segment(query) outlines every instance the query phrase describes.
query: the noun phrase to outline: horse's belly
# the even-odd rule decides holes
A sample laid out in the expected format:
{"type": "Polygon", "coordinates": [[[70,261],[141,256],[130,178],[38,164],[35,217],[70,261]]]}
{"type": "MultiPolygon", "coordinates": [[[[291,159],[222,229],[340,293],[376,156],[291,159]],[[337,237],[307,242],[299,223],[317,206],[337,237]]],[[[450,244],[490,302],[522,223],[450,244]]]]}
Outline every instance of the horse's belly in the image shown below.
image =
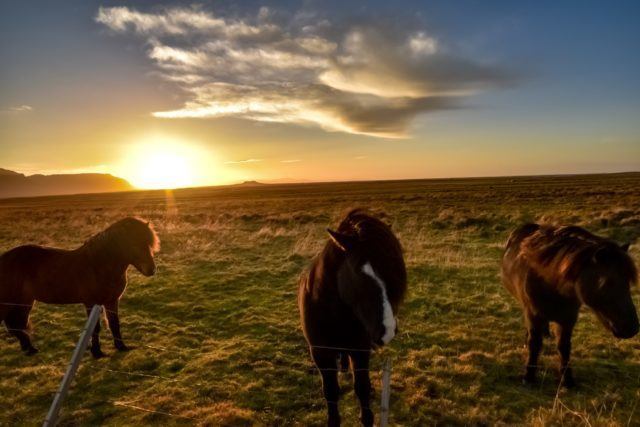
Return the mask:
{"type": "Polygon", "coordinates": [[[79,298],[75,297],[69,298],[64,296],[58,295],[44,295],[40,296],[36,296],[34,299],[39,302],[50,304],[77,304],[84,302],[79,298]]]}
{"type": "Polygon", "coordinates": [[[64,283],[48,282],[35,284],[27,284],[27,288],[33,299],[43,303],[56,304],[74,304],[83,302],[82,293],[75,289],[69,289],[64,283]]]}

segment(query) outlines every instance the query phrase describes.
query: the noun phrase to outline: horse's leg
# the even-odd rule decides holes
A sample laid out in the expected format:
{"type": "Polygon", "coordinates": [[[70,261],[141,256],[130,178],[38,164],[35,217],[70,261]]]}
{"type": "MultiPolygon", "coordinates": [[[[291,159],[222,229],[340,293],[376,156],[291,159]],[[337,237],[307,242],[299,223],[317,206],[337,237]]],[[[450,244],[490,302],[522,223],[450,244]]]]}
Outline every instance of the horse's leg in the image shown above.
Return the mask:
{"type": "Polygon", "coordinates": [[[312,349],[312,356],[315,363],[321,374],[323,391],[327,406],[328,416],[327,426],[332,427],[336,427],[340,426],[340,418],[338,404],[339,396],[339,392],[337,358],[338,354],[333,351],[329,351],[325,349],[312,349]]]}
{"type": "Polygon", "coordinates": [[[119,318],[118,311],[118,301],[105,304],[106,315],[109,327],[111,331],[116,349],[120,351],[127,351],[131,349],[126,346],[123,340],[121,335],[119,318]]]}
{"type": "Polygon", "coordinates": [[[367,352],[355,352],[350,355],[353,365],[354,389],[360,403],[360,419],[363,426],[373,426],[374,420],[374,416],[370,406],[371,386],[369,370],[369,364],[370,354],[367,352]]]}
{"type": "Polygon", "coordinates": [[[344,352],[340,354],[339,358],[340,368],[341,372],[345,373],[348,372],[349,368],[349,357],[348,353],[344,352]]]}
{"type": "MultiPolygon", "coordinates": [[[[92,334],[91,345],[91,353],[94,358],[98,359],[106,356],[106,354],[102,351],[100,345],[99,336],[101,327],[100,323],[101,319],[99,318],[97,322],[94,330],[92,334]]],[[[89,316],[91,312],[93,305],[85,305],[87,316],[89,316]]]]}
{"type": "Polygon", "coordinates": [[[556,333],[557,347],[560,357],[560,366],[561,384],[567,388],[571,388],[575,386],[575,382],[571,367],[569,366],[571,349],[571,342],[572,332],[575,325],[575,321],[571,323],[557,323],[556,333]]]}
{"type": "Polygon", "coordinates": [[[528,338],[527,342],[528,346],[528,357],[525,374],[523,380],[524,384],[530,384],[535,383],[537,370],[538,359],[542,346],[544,333],[548,328],[548,321],[532,315],[525,315],[528,333],[528,338]]]}
{"type": "Polygon", "coordinates": [[[38,352],[38,351],[32,344],[30,336],[28,332],[29,322],[29,315],[33,302],[30,304],[25,304],[25,306],[15,306],[9,309],[5,317],[5,324],[9,333],[16,337],[19,340],[21,348],[27,355],[32,355],[38,352]]]}

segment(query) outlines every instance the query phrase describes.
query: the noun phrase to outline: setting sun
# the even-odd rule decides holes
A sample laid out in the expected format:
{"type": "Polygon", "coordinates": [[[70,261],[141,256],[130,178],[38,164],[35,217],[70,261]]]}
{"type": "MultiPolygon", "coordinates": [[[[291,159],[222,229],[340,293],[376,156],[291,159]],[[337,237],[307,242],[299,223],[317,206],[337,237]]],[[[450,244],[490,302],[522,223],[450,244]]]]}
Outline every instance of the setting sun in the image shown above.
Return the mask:
{"type": "Polygon", "coordinates": [[[122,173],[134,186],[144,189],[169,189],[201,185],[204,178],[202,164],[208,154],[194,146],[183,142],[169,140],[161,138],[152,138],[148,140],[133,144],[127,147],[122,167],[122,173]]]}
{"type": "Polygon", "coordinates": [[[187,159],[169,152],[161,152],[159,153],[153,153],[150,158],[146,159],[146,164],[142,165],[137,178],[133,183],[140,188],[173,188],[193,185],[193,180],[187,159]]]}

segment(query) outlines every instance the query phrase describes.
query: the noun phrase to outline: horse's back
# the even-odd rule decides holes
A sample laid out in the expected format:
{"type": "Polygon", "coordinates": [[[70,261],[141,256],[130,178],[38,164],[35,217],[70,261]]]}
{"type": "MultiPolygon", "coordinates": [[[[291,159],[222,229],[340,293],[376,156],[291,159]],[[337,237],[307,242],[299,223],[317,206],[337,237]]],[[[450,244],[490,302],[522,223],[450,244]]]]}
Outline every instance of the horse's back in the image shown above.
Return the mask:
{"type": "Polygon", "coordinates": [[[46,256],[46,253],[52,249],[37,245],[23,245],[11,249],[6,252],[0,256],[0,261],[13,262],[19,262],[22,260],[27,260],[32,259],[36,257],[46,256]]]}
{"type": "Polygon", "coordinates": [[[504,286],[519,300],[526,305],[540,305],[559,298],[571,298],[573,285],[566,275],[567,266],[571,266],[573,261],[573,255],[589,245],[598,244],[602,239],[577,226],[567,226],[563,227],[548,225],[526,224],[513,231],[506,246],[502,262],[502,277],[504,286]]]}
{"type": "Polygon", "coordinates": [[[26,275],[35,270],[40,265],[57,257],[66,251],[34,245],[25,245],[16,247],[0,255],[0,274],[8,275],[17,274],[26,275]]]}

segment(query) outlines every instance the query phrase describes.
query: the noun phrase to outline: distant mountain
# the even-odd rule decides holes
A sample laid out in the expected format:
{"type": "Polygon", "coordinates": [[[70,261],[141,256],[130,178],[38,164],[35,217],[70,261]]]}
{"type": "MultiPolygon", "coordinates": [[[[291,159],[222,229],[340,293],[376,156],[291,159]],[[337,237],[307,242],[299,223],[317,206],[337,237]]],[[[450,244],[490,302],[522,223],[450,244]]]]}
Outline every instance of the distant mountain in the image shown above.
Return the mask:
{"type": "Polygon", "coordinates": [[[0,169],[0,177],[3,176],[25,176],[21,174],[13,171],[1,168],[0,169]]]}
{"type": "Polygon", "coordinates": [[[249,181],[245,181],[241,183],[237,184],[233,185],[235,186],[250,187],[258,186],[262,186],[266,185],[266,184],[253,180],[249,181]]]}
{"type": "Polygon", "coordinates": [[[272,179],[264,181],[264,184],[295,184],[308,183],[312,183],[315,181],[296,178],[279,178],[277,179],[272,179]]]}
{"type": "Polygon", "coordinates": [[[21,197],[52,195],[112,192],[133,190],[134,189],[126,180],[107,174],[88,173],[84,174],[30,175],[30,176],[0,168],[0,198],[21,197]]]}

